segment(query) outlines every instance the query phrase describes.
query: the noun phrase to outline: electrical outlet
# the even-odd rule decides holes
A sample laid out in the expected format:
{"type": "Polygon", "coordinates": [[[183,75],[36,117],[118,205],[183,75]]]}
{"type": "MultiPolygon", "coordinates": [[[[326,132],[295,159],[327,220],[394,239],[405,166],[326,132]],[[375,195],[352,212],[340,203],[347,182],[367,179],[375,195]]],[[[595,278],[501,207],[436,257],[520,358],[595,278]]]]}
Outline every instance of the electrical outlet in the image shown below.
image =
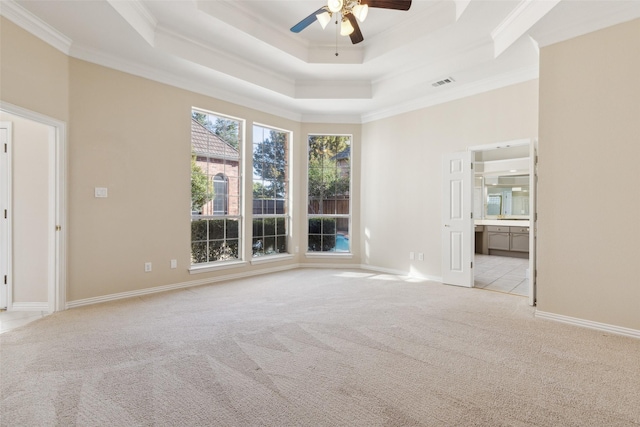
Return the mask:
{"type": "Polygon", "coordinates": [[[424,254],[422,253],[418,253],[418,260],[420,261],[424,261],[424,254]]]}
{"type": "Polygon", "coordinates": [[[415,254],[414,252],[410,252],[409,257],[410,260],[414,260],[415,258],[415,254]]]}
{"type": "Polygon", "coordinates": [[[150,262],[145,262],[144,267],[145,272],[151,272],[152,270],[152,263],[150,262]]]}
{"type": "Polygon", "coordinates": [[[177,268],[177,261],[176,259],[172,259],[170,262],[170,268],[173,269],[177,268]]]}

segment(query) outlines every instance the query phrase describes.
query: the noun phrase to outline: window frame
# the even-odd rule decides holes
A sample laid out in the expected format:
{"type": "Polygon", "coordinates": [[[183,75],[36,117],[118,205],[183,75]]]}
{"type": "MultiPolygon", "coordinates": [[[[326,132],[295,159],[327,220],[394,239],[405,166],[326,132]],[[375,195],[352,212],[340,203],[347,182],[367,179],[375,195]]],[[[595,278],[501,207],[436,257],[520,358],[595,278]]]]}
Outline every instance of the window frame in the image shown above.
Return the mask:
{"type": "MultiPolygon", "coordinates": [[[[227,231],[226,220],[238,220],[238,235],[237,239],[238,243],[237,258],[226,260],[216,260],[199,263],[193,263],[193,258],[190,261],[189,273],[194,274],[207,272],[236,267],[246,264],[244,250],[245,246],[244,242],[246,234],[246,223],[247,221],[244,209],[245,205],[244,170],[246,166],[245,158],[246,156],[245,144],[246,138],[246,120],[241,118],[197,107],[192,107],[190,111],[190,119],[192,119],[194,112],[237,122],[238,124],[238,169],[237,173],[238,187],[239,193],[237,197],[238,209],[237,215],[231,215],[228,213],[229,209],[229,176],[225,173],[222,174],[226,184],[226,200],[224,201],[227,212],[223,215],[219,215],[214,212],[210,215],[196,214],[192,211],[190,215],[190,224],[193,224],[194,220],[225,220],[224,236],[226,241],[227,231]]],[[[193,256],[193,230],[191,227],[190,234],[190,256],[193,256]]],[[[213,188],[214,183],[214,179],[218,174],[207,176],[213,188]]],[[[193,137],[190,132],[191,138],[190,144],[192,156],[193,154],[193,137]]],[[[206,241],[208,246],[210,242],[208,236],[206,241]]]]}
{"type": "Polygon", "coordinates": [[[306,172],[305,205],[306,218],[305,229],[306,241],[305,258],[353,258],[353,248],[351,236],[353,235],[353,200],[352,196],[353,192],[353,149],[354,139],[353,134],[345,133],[308,133],[306,143],[306,172]],[[310,138],[315,136],[331,136],[348,137],[350,150],[349,163],[349,214],[309,214],[309,169],[310,165],[309,148],[310,138]],[[328,218],[326,217],[338,219],[348,219],[349,235],[349,244],[348,251],[309,251],[309,220],[313,218],[328,218]]]}
{"type": "MultiPolygon", "coordinates": [[[[278,208],[274,204],[274,213],[262,214],[253,214],[253,207],[254,200],[252,191],[251,226],[251,235],[250,242],[252,250],[251,257],[251,263],[256,264],[274,261],[279,261],[293,258],[292,247],[293,213],[293,183],[291,178],[293,171],[293,132],[289,130],[257,122],[253,122],[252,126],[251,157],[251,187],[253,190],[253,184],[257,182],[254,178],[253,154],[255,149],[255,142],[256,137],[255,133],[256,127],[262,128],[268,131],[274,131],[284,133],[287,135],[285,151],[286,153],[286,168],[287,178],[285,182],[286,193],[284,198],[285,212],[281,214],[275,213],[278,208]],[[253,252],[253,247],[255,236],[253,232],[254,219],[269,219],[274,218],[276,222],[279,217],[285,220],[286,240],[286,252],[280,253],[264,254],[256,256],[253,252]]],[[[249,224],[247,224],[247,229],[249,228],[249,224]]]]}

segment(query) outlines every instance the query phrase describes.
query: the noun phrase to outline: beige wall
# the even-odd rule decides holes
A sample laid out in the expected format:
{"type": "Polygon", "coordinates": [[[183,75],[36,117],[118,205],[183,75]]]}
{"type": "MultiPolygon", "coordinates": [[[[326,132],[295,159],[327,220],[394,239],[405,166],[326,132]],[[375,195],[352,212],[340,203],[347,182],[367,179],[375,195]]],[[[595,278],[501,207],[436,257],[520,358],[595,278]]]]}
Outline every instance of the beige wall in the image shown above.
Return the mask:
{"type": "Polygon", "coordinates": [[[638,266],[640,231],[638,216],[640,209],[640,170],[638,164],[640,154],[640,19],[632,21],[541,49],[540,84],[539,196],[538,201],[539,223],[538,309],[542,311],[640,330],[640,273],[638,266]]]}
{"type": "MultiPolygon", "coordinates": [[[[190,250],[190,154],[191,108],[195,107],[245,119],[246,177],[250,177],[252,128],[254,122],[294,131],[294,153],[299,153],[302,141],[298,123],[294,122],[78,60],[70,59],[70,151],[69,216],[71,224],[69,238],[69,279],[67,297],[69,301],[160,286],[180,283],[255,269],[271,268],[279,264],[267,264],[189,276],[190,250]],[[94,198],[94,187],[108,187],[107,199],[94,198]],[[153,272],[145,273],[143,264],[148,261],[153,262],[153,272]],[[170,269],[170,259],[178,259],[178,269],[170,269]]],[[[292,172],[296,183],[303,172],[299,163],[292,172]]],[[[251,183],[248,178],[244,184],[244,191],[251,195],[251,183]]],[[[247,245],[244,249],[246,259],[251,259],[251,248],[247,245]]],[[[296,234],[292,246],[301,246],[300,235],[296,234]]],[[[295,228],[300,229],[300,218],[296,218],[295,228]]],[[[246,206],[244,211],[251,213],[251,206],[246,206]]],[[[299,261],[299,256],[286,264],[299,261]]],[[[251,224],[249,215],[245,224],[251,224]]]]}
{"type": "Polygon", "coordinates": [[[0,17],[0,100],[64,121],[68,120],[68,56],[20,28],[4,17],[0,17]]]}
{"type": "Polygon", "coordinates": [[[365,124],[363,128],[362,159],[362,183],[361,222],[363,237],[363,263],[396,271],[408,272],[419,276],[441,278],[441,243],[442,156],[446,153],[464,150],[468,147],[537,136],[537,81],[530,81],[436,106],[365,124]],[[409,252],[416,253],[416,261],[409,261],[409,252]],[[417,256],[420,252],[424,254],[424,261],[418,261],[417,256]]]}
{"type": "Polygon", "coordinates": [[[50,169],[50,156],[52,141],[50,141],[50,127],[0,111],[0,121],[12,123],[12,200],[11,204],[12,214],[12,303],[41,303],[46,305],[48,299],[49,261],[52,255],[50,249],[50,236],[53,223],[53,213],[49,201],[50,169]]]}

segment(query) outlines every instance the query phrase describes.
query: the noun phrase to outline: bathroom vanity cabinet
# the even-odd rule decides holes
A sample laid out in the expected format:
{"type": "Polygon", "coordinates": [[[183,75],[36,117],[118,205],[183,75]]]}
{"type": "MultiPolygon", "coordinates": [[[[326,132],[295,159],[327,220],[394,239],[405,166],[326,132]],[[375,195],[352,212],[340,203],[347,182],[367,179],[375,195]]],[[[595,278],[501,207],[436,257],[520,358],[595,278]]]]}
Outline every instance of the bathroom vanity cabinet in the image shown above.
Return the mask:
{"type": "Polygon", "coordinates": [[[529,247],[529,226],[489,225],[475,225],[476,241],[476,252],[491,255],[511,256],[524,258],[528,257],[529,247]]]}

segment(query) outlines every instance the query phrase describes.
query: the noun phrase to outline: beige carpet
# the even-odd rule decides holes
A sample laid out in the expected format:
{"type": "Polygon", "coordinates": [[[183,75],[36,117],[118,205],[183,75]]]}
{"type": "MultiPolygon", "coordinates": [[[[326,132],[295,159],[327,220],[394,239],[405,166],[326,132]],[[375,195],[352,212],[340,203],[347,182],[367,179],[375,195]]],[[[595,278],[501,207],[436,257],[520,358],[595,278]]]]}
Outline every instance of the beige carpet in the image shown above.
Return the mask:
{"type": "Polygon", "coordinates": [[[1,389],[0,425],[7,426],[196,426],[640,426],[640,340],[597,332],[534,318],[523,297],[355,271],[301,269],[276,274],[68,310],[0,335],[1,389]]]}

